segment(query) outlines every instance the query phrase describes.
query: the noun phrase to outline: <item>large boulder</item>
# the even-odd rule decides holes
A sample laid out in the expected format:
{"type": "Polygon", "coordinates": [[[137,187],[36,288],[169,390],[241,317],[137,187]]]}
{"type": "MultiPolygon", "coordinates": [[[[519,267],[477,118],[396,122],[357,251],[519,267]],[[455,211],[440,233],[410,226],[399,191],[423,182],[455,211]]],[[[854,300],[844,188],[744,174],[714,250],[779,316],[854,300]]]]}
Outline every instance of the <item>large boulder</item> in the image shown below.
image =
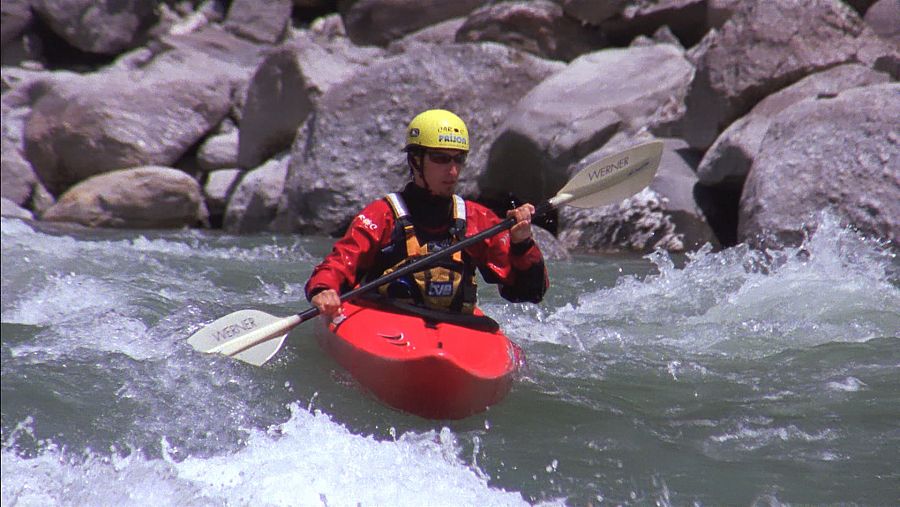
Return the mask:
{"type": "Polygon", "coordinates": [[[228,203],[242,175],[242,171],[238,169],[220,169],[208,173],[206,181],[203,187],[203,191],[207,208],[209,213],[211,226],[216,227],[221,227],[223,222],[223,217],[228,203]]]}
{"type": "Polygon", "coordinates": [[[116,171],[89,178],[63,194],[57,203],[43,214],[42,219],[49,221],[73,222],[92,227],[129,228],[133,229],[156,228],[173,228],[194,226],[207,220],[207,212],[200,187],[196,180],[180,170],[164,167],[149,166],[116,171]]]}
{"type": "Polygon", "coordinates": [[[461,0],[450,2],[443,0],[340,0],[337,5],[348,35],[354,44],[363,46],[368,45],[386,46],[391,42],[411,33],[446,20],[463,16],[485,3],[485,0],[461,0]]]}
{"type": "MultiPolygon", "coordinates": [[[[592,253],[618,251],[650,252],[657,249],[678,252],[695,250],[706,244],[718,246],[716,236],[694,198],[697,181],[694,169],[696,162],[684,140],[664,139],[665,146],[658,171],[648,188],[636,195],[621,202],[598,208],[582,209],[567,206],[562,209],[559,216],[560,240],[572,251],[592,253]]],[[[588,156],[576,166],[580,170],[595,161],[646,140],[619,136],[607,146],[588,156]]]]}
{"type": "Polygon", "coordinates": [[[31,0],[4,0],[0,5],[0,45],[5,50],[8,43],[21,35],[31,23],[33,17],[30,6],[31,0]]]}
{"type": "Polygon", "coordinates": [[[207,137],[199,147],[197,154],[197,161],[200,168],[205,171],[213,171],[219,169],[238,167],[238,137],[239,133],[237,129],[232,126],[217,134],[207,137]]]}
{"type": "Polygon", "coordinates": [[[543,228],[536,225],[532,225],[533,239],[541,251],[545,261],[569,261],[573,258],[563,243],[550,232],[543,228]]]}
{"type": "Polygon", "coordinates": [[[227,205],[223,221],[223,227],[226,231],[234,233],[248,233],[264,231],[274,218],[278,208],[279,200],[284,190],[287,168],[287,160],[283,158],[270,160],[258,168],[246,173],[237,185],[227,205]]]}
{"type": "Polygon", "coordinates": [[[572,165],[604,145],[618,132],[634,133],[652,124],[683,97],[693,74],[693,67],[685,58],[682,51],[670,44],[603,50],[581,56],[572,62],[561,72],[543,81],[519,101],[498,130],[499,135],[491,150],[488,166],[479,183],[483,196],[497,198],[510,191],[523,201],[538,202],[555,194],[570,178],[572,165]]]}
{"type": "Polygon", "coordinates": [[[2,121],[0,125],[2,132],[0,136],[0,152],[2,152],[2,163],[0,163],[0,175],[2,182],[0,189],[2,196],[21,206],[28,202],[33,192],[33,188],[39,182],[30,163],[25,159],[22,153],[22,134],[24,119],[30,110],[26,107],[13,107],[4,100],[2,104],[2,121]]]}
{"type": "Polygon", "coordinates": [[[877,34],[882,37],[891,41],[895,44],[900,44],[900,3],[896,0],[879,0],[869,7],[865,13],[864,20],[873,30],[877,34]]]}
{"type": "Polygon", "coordinates": [[[85,52],[106,55],[113,55],[135,46],[140,42],[145,33],[157,20],[156,2],[152,0],[121,0],[114,2],[99,2],[92,0],[31,0],[31,8],[54,32],[71,45],[85,52]]]}
{"type": "Polygon", "coordinates": [[[889,82],[890,76],[858,64],[847,64],[811,75],[786,88],[767,97],[758,104],[747,114],[730,125],[706,152],[698,168],[698,174],[701,184],[710,185],[723,184],[738,188],[742,185],[759,150],[763,139],[773,118],[781,111],[803,99],[834,96],[846,89],[873,84],[889,82]]]}
{"type": "MultiPolygon", "coordinates": [[[[229,82],[231,89],[231,108],[228,115],[236,121],[240,120],[247,87],[251,77],[272,46],[258,43],[234,35],[217,24],[208,24],[186,32],[171,32],[163,36],[150,47],[159,44],[166,53],[188,56],[183,58],[186,64],[192,64],[190,55],[197,54],[204,58],[208,58],[217,66],[215,70],[220,80],[229,82]]],[[[206,67],[200,67],[196,72],[210,72],[206,67]]],[[[149,64],[139,65],[138,69],[149,64]]],[[[213,2],[209,2],[200,7],[208,5],[213,2]]]]}
{"type": "Polygon", "coordinates": [[[798,243],[806,229],[815,229],[821,210],[827,209],[862,232],[891,242],[896,249],[900,231],[900,142],[897,130],[897,120],[900,116],[900,84],[890,83],[849,89],[834,97],[809,99],[797,103],[780,113],[769,128],[746,181],[740,205],[739,239],[753,244],[798,243]]]}
{"type": "Polygon", "coordinates": [[[407,35],[402,38],[392,42],[387,46],[386,51],[391,54],[397,54],[405,52],[412,46],[424,44],[443,44],[451,40],[455,40],[457,32],[466,23],[466,18],[462,17],[447,20],[427,27],[407,35]]]}
{"type": "Polygon", "coordinates": [[[32,213],[5,197],[1,197],[0,200],[0,216],[6,217],[23,219],[28,220],[32,220],[34,217],[32,213]]]}
{"type": "Polygon", "coordinates": [[[228,113],[231,103],[232,81],[219,62],[200,53],[167,52],[145,68],[133,71],[116,70],[85,75],[76,79],[54,80],[35,104],[27,121],[25,133],[25,151],[36,172],[50,191],[58,195],[74,184],[91,176],[118,169],[146,165],[172,166],[228,113]]]}
{"type": "Polygon", "coordinates": [[[680,135],[695,148],[706,150],[729,124],[746,113],[764,97],[808,75],[844,63],[852,63],[867,58],[859,54],[864,50],[870,55],[877,38],[854,11],[838,0],[825,0],[813,2],[797,2],[793,0],[772,0],[763,2],[742,2],[720,30],[713,30],[688,54],[697,67],[697,73],[685,100],[687,111],[680,126],[680,135]]]}
{"type": "Polygon", "coordinates": [[[273,226],[276,230],[334,234],[342,234],[347,223],[365,204],[403,186],[410,176],[401,150],[405,142],[405,127],[415,115],[427,109],[444,107],[458,113],[469,127],[471,149],[469,161],[459,183],[458,192],[470,198],[475,194],[477,177],[484,167],[489,147],[496,137],[497,127],[515,102],[535,85],[562,68],[562,64],[543,60],[526,53],[493,43],[422,45],[403,54],[388,58],[360,71],[341,86],[331,88],[320,100],[315,111],[304,123],[293,145],[286,192],[279,205],[278,216],[273,226]]]}
{"type": "Polygon", "coordinates": [[[219,69],[212,69],[203,64],[195,70],[199,73],[213,71],[221,78],[231,82],[248,80],[271,46],[264,44],[260,44],[236,36],[216,24],[202,26],[194,30],[170,32],[155,42],[152,46],[160,45],[165,54],[187,55],[182,58],[185,64],[193,64],[189,55],[196,53],[211,59],[219,65],[219,69]]]}
{"type": "Polygon", "coordinates": [[[224,24],[227,29],[235,34],[257,42],[272,44],[282,41],[291,22],[292,0],[267,0],[262,2],[255,0],[232,0],[224,24]]]}
{"type": "MultiPolygon", "coordinates": [[[[25,121],[30,111],[26,90],[16,90],[4,94],[2,106],[2,134],[0,140],[0,189],[3,197],[24,208],[32,210],[40,214],[54,203],[54,198],[41,183],[31,164],[24,156],[23,134],[25,121]]],[[[26,83],[23,88],[29,88],[26,83]]]]}
{"type": "Polygon", "coordinates": [[[507,2],[488,5],[472,12],[456,33],[456,42],[491,41],[502,43],[528,52],[544,58],[569,61],[580,55],[597,49],[606,45],[600,31],[565,15],[561,6],[549,0],[507,2]]]}
{"type": "Polygon", "coordinates": [[[246,168],[256,167],[277,153],[289,148],[299,127],[313,109],[314,102],[331,87],[346,80],[361,67],[368,66],[379,59],[384,51],[374,48],[359,48],[354,46],[345,38],[324,40],[303,33],[268,54],[256,70],[248,86],[241,115],[238,151],[238,166],[246,168]]]}
{"type": "Polygon", "coordinates": [[[30,164],[21,154],[19,150],[5,137],[2,140],[2,159],[0,173],[1,184],[0,189],[2,196],[21,206],[26,206],[30,201],[36,185],[40,184],[30,164]]]}

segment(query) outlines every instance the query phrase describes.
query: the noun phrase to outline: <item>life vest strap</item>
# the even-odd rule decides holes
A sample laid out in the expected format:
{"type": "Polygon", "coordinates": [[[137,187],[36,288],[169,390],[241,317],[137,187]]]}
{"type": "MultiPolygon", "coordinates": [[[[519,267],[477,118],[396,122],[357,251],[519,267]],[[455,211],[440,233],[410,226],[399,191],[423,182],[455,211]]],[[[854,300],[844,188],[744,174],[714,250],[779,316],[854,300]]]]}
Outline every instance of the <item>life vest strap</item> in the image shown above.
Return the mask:
{"type": "MultiPolygon", "coordinates": [[[[415,298],[430,301],[444,300],[438,306],[471,314],[476,297],[474,271],[466,264],[462,250],[452,254],[449,260],[440,262],[432,268],[412,274],[409,280],[420,296],[415,298]]],[[[389,273],[404,263],[429,254],[448,245],[444,242],[421,244],[415,231],[409,211],[400,194],[392,193],[385,196],[395,218],[395,234],[392,239],[392,251],[398,254],[405,246],[405,259],[385,270],[383,274],[389,273]]],[[[464,238],[466,230],[466,204],[464,199],[454,194],[452,198],[452,223],[449,230],[449,245],[464,238]]],[[[378,291],[386,296],[389,288],[384,287],[378,291]]]]}

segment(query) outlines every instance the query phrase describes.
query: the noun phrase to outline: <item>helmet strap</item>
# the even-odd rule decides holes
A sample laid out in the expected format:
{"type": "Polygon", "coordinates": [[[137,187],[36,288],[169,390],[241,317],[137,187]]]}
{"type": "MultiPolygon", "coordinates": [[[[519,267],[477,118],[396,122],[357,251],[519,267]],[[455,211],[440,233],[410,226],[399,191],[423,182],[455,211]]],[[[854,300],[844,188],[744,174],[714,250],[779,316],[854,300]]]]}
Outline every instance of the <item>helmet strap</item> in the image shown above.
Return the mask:
{"type": "Polygon", "coordinates": [[[418,173],[423,183],[425,190],[431,192],[431,190],[424,175],[424,166],[425,150],[412,150],[407,153],[407,161],[410,168],[410,173],[412,176],[414,171],[418,173]]]}

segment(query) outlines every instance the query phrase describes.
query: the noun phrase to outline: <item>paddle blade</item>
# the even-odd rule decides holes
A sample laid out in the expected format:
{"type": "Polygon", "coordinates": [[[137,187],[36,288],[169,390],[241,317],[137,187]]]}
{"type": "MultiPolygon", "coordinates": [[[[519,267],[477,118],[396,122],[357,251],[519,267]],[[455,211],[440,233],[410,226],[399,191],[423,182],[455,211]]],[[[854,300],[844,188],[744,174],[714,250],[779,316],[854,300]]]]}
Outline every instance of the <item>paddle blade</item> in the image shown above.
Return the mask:
{"type": "Polygon", "coordinates": [[[558,193],[552,201],[556,204],[563,204],[583,208],[592,208],[615,203],[632,196],[647,187],[655,176],[663,151],[663,141],[652,141],[604,158],[589,165],[577,173],[558,193]]]}
{"type": "Polygon", "coordinates": [[[288,335],[283,333],[283,335],[263,341],[254,346],[248,348],[230,356],[242,361],[256,366],[260,366],[264,364],[276,354],[282,346],[288,335]]]}
{"type": "Polygon", "coordinates": [[[209,353],[221,353],[258,366],[268,361],[281,347],[287,336],[287,332],[299,323],[299,317],[280,318],[257,310],[240,310],[218,319],[196,332],[188,339],[188,343],[197,350],[209,353]]]}

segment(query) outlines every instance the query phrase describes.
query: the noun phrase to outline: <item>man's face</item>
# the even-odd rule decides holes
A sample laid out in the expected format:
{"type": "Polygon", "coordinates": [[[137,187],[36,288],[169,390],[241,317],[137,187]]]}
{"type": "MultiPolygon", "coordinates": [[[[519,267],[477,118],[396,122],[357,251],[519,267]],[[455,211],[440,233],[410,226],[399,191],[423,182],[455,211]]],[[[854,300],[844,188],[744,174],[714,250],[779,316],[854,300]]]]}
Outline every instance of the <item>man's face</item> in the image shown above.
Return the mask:
{"type": "Polygon", "coordinates": [[[416,183],[428,189],[437,196],[447,197],[452,196],[465,163],[466,151],[450,149],[428,149],[423,158],[423,170],[421,174],[414,172],[416,183]],[[420,181],[423,177],[425,181],[420,181]]]}

